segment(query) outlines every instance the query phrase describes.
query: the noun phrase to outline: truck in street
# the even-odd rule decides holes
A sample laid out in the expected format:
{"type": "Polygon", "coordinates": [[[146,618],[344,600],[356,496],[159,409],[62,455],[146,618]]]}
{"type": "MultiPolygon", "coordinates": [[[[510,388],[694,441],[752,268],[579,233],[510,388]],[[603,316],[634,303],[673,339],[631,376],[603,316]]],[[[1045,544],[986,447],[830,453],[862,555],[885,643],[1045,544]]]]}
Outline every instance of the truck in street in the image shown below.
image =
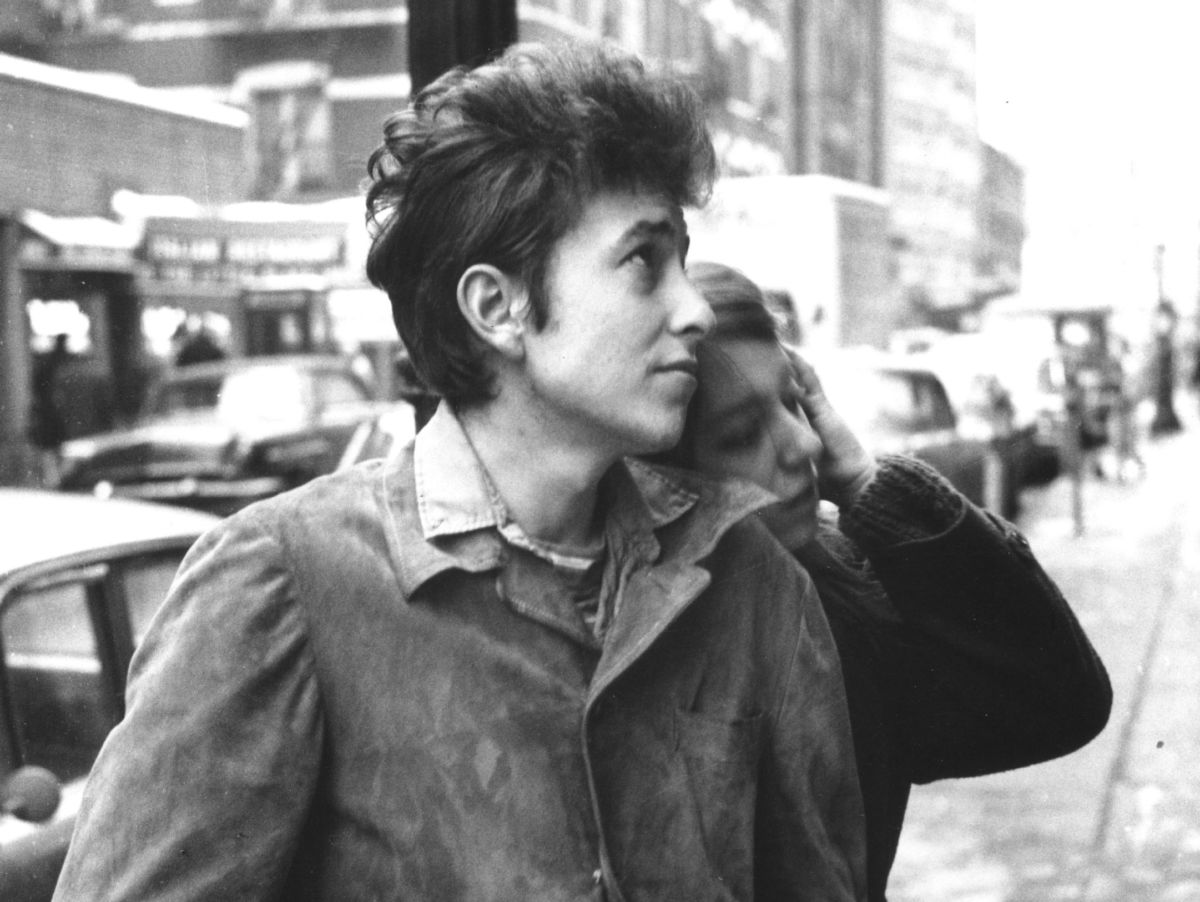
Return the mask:
{"type": "Polygon", "coordinates": [[[737,267],[763,287],[780,318],[784,337],[795,345],[828,347],[867,345],[883,348],[904,314],[895,282],[889,231],[889,202],[887,193],[877,188],[825,175],[782,175],[721,178],[715,186],[712,199],[704,209],[689,214],[690,260],[708,260],[737,267]]]}

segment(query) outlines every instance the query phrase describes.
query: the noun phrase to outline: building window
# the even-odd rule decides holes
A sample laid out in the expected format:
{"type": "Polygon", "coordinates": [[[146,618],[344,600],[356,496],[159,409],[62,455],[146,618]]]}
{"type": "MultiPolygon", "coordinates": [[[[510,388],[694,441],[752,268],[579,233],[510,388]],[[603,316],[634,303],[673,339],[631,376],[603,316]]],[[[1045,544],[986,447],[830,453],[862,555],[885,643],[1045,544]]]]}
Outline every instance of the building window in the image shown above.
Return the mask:
{"type": "Polygon", "coordinates": [[[255,196],[262,198],[284,198],[300,193],[328,188],[333,179],[331,112],[326,89],[328,74],[324,67],[304,62],[286,63],[266,65],[242,74],[235,88],[252,114],[255,163],[255,196]]]}
{"type": "Polygon", "coordinates": [[[647,55],[651,57],[666,60],[671,58],[671,45],[667,22],[667,0],[647,0],[645,11],[645,27],[647,55]]]}
{"type": "Polygon", "coordinates": [[[279,197],[299,192],[327,187],[331,177],[330,116],[329,106],[322,91],[312,88],[291,91],[257,91],[254,100],[255,142],[257,161],[256,193],[262,197],[279,197]]]}
{"type": "Polygon", "coordinates": [[[620,0],[605,0],[604,9],[601,25],[602,36],[619,43],[623,40],[624,30],[620,0]]]}
{"type": "Polygon", "coordinates": [[[696,31],[703,21],[680,4],[679,0],[647,0],[645,8],[645,26],[647,55],[664,61],[679,62],[692,62],[696,60],[698,43],[696,31]]]}

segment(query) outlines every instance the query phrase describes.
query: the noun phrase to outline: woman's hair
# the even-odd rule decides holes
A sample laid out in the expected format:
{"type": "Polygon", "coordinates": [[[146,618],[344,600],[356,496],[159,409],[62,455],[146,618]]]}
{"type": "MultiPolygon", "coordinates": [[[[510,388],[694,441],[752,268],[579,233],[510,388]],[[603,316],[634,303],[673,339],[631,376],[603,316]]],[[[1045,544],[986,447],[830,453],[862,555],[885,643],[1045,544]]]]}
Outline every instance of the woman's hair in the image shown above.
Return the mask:
{"type": "MultiPolygon", "coordinates": [[[[823,513],[819,516],[815,538],[802,548],[789,549],[810,573],[827,610],[835,610],[843,623],[865,617],[863,604],[882,605],[884,610],[890,610],[890,605],[860,551],[836,526],[836,517],[823,513]]],[[[764,294],[759,286],[742,272],[730,266],[711,262],[695,262],[687,266],[687,276],[714,310],[714,324],[701,343],[711,352],[720,352],[712,343],[722,340],[749,340],[776,343],[780,341],[778,324],[768,308],[764,294]]],[[[655,462],[688,468],[694,468],[694,443],[697,426],[697,401],[694,397],[689,407],[683,435],[675,448],[654,458],[655,462]]]]}
{"type": "Polygon", "coordinates": [[[714,310],[714,325],[707,338],[747,339],[774,342],[779,340],[777,323],[767,307],[765,295],[757,284],[738,269],[720,263],[702,261],[688,264],[686,271],[691,282],[714,310]]]}
{"type": "Polygon", "coordinates": [[[484,348],[461,315],[456,296],[460,275],[473,264],[489,264],[522,280],[530,293],[533,327],[542,329],[549,315],[543,282],[553,246],[576,224],[588,200],[606,189],[655,192],[680,206],[700,205],[707,199],[717,167],[699,96],[679,79],[649,74],[635,57],[601,45],[574,44],[550,45],[518,44],[479,69],[454,68],[419,92],[408,109],[386,120],[383,143],[369,157],[368,222],[373,238],[367,261],[367,277],[389,295],[395,324],[419,375],[430,388],[452,401],[467,404],[490,398],[493,378],[484,362],[484,348]]]}

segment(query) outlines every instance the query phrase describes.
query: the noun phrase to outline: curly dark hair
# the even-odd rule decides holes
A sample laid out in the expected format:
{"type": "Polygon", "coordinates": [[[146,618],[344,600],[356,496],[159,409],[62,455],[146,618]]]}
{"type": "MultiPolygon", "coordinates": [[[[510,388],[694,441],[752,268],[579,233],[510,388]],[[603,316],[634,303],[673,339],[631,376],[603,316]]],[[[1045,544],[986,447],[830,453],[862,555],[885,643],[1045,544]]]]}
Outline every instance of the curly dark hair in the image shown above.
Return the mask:
{"type": "Polygon", "coordinates": [[[456,298],[458,280],[469,266],[484,262],[521,279],[530,293],[534,329],[543,327],[549,314],[543,283],[553,245],[576,224],[588,199],[605,190],[631,190],[658,193],[684,208],[706,202],[716,171],[715,156],[698,95],[680,79],[649,73],[637,58],[601,44],[514,45],[495,61],[474,69],[455,68],[419,92],[409,108],[390,117],[384,125],[384,142],[370,155],[367,215],[373,238],[366,267],[369,280],[389,294],[395,325],[421,378],[431,389],[457,404],[477,403],[492,396],[492,374],[484,363],[483,346],[461,315],[456,298]]]}

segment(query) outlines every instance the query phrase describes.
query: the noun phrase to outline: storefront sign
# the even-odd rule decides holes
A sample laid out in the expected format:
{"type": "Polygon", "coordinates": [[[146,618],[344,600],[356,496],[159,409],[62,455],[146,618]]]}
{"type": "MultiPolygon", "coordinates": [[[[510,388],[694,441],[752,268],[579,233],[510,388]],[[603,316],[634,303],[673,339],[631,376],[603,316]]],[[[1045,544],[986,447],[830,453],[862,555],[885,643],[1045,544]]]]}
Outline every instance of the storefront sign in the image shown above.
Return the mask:
{"type": "Polygon", "coordinates": [[[346,247],[346,225],[340,222],[255,222],[181,218],[147,220],[141,254],[153,278],[171,281],[205,282],[210,281],[237,282],[249,276],[328,273],[345,265],[346,247]]]}
{"type": "Polygon", "coordinates": [[[245,291],[242,296],[246,309],[255,310],[304,310],[309,302],[310,294],[304,291],[284,291],[245,291]]]}

